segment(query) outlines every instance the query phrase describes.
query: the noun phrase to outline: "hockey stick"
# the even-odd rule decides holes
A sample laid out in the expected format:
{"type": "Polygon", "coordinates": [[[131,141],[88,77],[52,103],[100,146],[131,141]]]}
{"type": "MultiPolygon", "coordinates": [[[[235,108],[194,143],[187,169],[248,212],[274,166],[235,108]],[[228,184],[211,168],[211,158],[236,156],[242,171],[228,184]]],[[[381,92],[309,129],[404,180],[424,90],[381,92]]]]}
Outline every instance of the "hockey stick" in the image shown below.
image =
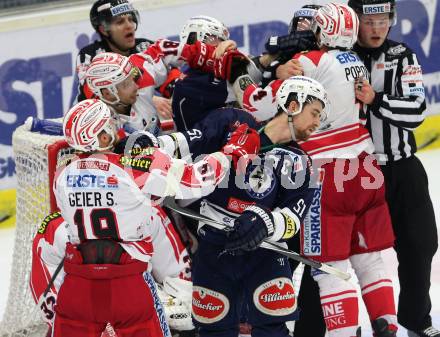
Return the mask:
{"type": "MultiPolygon", "coordinates": [[[[349,280],[351,276],[350,274],[342,271],[327,264],[309,259],[293,251],[287,249],[277,243],[266,240],[264,240],[259,247],[274,251],[291,259],[298,261],[329,274],[334,275],[344,280],[349,280]]],[[[224,230],[230,230],[232,226],[206,217],[191,210],[177,205],[174,199],[170,198],[165,198],[163,205],[166,207],[182,215],[202,222],[217,229],[224,230]]]]}
{"type": "MultiPolygon", "coordinates": [[[[35,306],[32,310],[24,326],[27,327],[23,330],[17,331],[17,333],[23,332],[26,336],[30,332],[35,331],[40,325],[44,320],[40,318],[41,321],[36,322],[35,317],[39,316],[40,317],[43,310],[42,306],[45,301],[47,295],[56,279],[64,264],[64,257],[56,268],[43,293],[39,298],[35,306]]],[[[45,324],[49,322],[44,321],[45,324]]],[[[51,331],[50,329],[47,331],[51,331]]]]}
{"type": "Polygon", "coordinates": [[[437,141],[440,136],[440,134],[435,134],[432,136],[427,140],[423,143],[418,146],[417,145],[417,150],[421,150],[427,147],[436,141],[437,141]]]}
{"type": "Polygon", "coordinates": [[[64,258],[65,260],[64,256],[63,258],[58,265],[47,286],[44,292],[43,293],[43,298],[46,296],[56,279],[64,264],[64,258]]]}
{"type": "Polygon", "coordinates": [[[36,305],[36,307],[39,309],[37,310],[41,310],[41,307],[46,298],[46,297],[55,281],[64,264],[64,256],[63,258],[60,263],[59,263],[50,280],[42,295],[40,297],[36,305]]]}

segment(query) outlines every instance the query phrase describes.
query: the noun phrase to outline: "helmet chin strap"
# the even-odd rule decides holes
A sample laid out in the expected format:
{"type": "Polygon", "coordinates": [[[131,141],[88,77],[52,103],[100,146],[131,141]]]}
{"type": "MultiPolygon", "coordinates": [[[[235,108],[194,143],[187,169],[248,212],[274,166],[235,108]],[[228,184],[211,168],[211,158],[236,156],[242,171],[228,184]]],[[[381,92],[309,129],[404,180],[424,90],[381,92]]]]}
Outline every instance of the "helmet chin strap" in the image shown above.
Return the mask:
{"type": "Polygon", "coordinates": [[[109,87],[108,89],[113,95],[116,99],[115,101],[111,101],[103,97],[103,95],[99,95],[101,100],[103,101],[114,108],[115,110],[118,109],[126,109],[132,105],[130,104],[124,103],[120,98],[115,84],[113,87],[109,87]]]}
{"type": "Polygon", "coordinates": [[[288,117],[288,125],[292,138],[293,141],[296,141],[296,136],[294,127],[293,122],[293,116],[292,112],[288,112],[290,113],[287,113],[288,117]]]}
{"type": "Polygon", "coordinates": [[[298,110],[294,111],[290,111],[289,109],[284,106],[281,106],[282,110],[287,114],[288,118],[288,125],[292,138],[293,141],[296,141],[297,139],[293,122],[293,118],[296,114],[297,115],[302,112],[303,104],[302,102],[299,102],[299,105],[298,110]]]}
{"type": "Polygon", "coordinates": [[[119,100],[119,101],[113,103],[109,103],[116,109],[125,109],[129,107],[131,105],[129,104],[123,103],[123,102],[119,100]]]}

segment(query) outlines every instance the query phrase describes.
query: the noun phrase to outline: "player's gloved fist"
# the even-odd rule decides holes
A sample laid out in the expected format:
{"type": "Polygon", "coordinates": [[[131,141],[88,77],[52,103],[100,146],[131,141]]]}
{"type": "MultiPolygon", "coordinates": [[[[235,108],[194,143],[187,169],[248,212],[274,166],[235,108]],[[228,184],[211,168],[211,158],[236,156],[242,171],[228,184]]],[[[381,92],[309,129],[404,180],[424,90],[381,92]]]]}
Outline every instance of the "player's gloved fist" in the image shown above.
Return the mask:
{"type": "Polygon", "coordinates": [[[245,209],[241,216],[236,219],[234,225],[234,229],[229,234],[228,241],[225,247],[225,251],[232,251],[245,250],[247,251],[256,249],[261,243],[265,239],[274,234],[274,219],[270,210],[260,206],[253,205],[245,209]]]}
{"type": "Polygon", "coordinates": [[[316,39],[312,31],[296,31],[288,35],[278,36],[271,36],[265,44],[265,48],[269,54],[274,54],[278,53],[289,54],[289,59],[295,54],[299,52],[314,49],[316,49],[316,39]]]}
{"type": "Polygon", "coordinates": [[[250,62],[247,56],[237,50],[229,50],[219,58],[215,59],[214,64],[214,73],[215,77],[225,80],[228,80],[231,84],[235,81],[237,77],[247,73],[247,66],[250,62]]]}
{"type": "Polygon", "coordinates": [[[237,173],[244,173],[246,169],[248,162],[252,160],[256,155],[259,151],[260,147],[260,137],[257,131],[251,128],[245,123],[243,123],[232,133],[230,139],[222,149],[221,151],[227,155],[232,156],[233,165],[237,173]]]}
{"type": "Polygon", "coordinates": [[[140,153],[141,149],[144,149],[150,147],[159,147],[158,139],[154,135],[147,131],[135,131],[135,132],[126,137],[122,139],[116,144],[114,148],[114,152],[118,154],[132,155],[136,155],[140,153]]]}

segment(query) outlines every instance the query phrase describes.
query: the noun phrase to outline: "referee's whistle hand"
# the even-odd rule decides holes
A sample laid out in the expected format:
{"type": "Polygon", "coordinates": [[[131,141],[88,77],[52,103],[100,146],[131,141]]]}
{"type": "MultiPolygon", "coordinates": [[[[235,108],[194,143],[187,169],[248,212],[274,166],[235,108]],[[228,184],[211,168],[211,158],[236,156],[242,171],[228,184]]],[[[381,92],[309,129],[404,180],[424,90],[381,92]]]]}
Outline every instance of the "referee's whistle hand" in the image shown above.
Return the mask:
{"type": "Polygon", "coordinates": [[[374,100],[375,96],[375,92],[371,85],[369,84],[368,80],[364,80],[361,82],[355,82],[355,95],[358,100],[365,104],[371,104],[374,100]]]}

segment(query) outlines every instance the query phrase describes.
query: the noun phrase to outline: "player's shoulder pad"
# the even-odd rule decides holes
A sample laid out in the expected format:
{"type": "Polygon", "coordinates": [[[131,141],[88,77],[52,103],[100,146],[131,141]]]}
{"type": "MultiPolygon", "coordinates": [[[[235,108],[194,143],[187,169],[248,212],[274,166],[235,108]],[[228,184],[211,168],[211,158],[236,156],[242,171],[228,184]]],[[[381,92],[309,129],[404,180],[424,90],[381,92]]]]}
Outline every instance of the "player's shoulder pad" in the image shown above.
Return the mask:
{"type": "Polygon", "coordinates": [[[309,156],[301,149],[297,147],[290,146],[288,147],[277,147],[268,152],[268,154],[276,156],[280,159],[279,164],[280,167],[284,166],[286,161],[291,163],[292,170],[292,174],[295,174],[297,172],[309,169],[310,170],[311,165],[311,161],[309,156]]]}
{"type": "Polygon", "coordinates": [[[317,67],[321,59],[326,53],[325,51],[319,50],[309,50],[311,51],[307,51],[301,52],[296,55],[295,54],[295,58],[300,58],[298,57],[303,56],[307,58],[317,67]]]}
{"type": "Polygon", "coordinates": [[[399,56],[405,56],[413,53],[413,52],[406,44],[402,42],[398,42],[390,40],[388,40],[388,44],[389,44],[387,51],[386,49],[386,54],[390,56],[398,57],[399,56]]]}
{"type": "MultiPolygon", "coordinates": [[[[281,147],[276,147],[269,151],[268,154],[278,156],[281,160],[282,158],[281,163],[287,160],[293,163],[300,162],[304,162],[310,159],[309,158],[309,157],[305,152],[298,148],[294,147],[280,146],[281,147]]],[[[297,171],[301,170],[305,167],[301,165],[297,166],[295,171],[297,171]]]]}
{"type": "Polygon", "coordinates": [[[299,157],[303,156],[308,157],[308,156],[301,148],[292,146],[279,146],[281,147],[276,147],[271,151],[275,151],[277,153],[282,154],[289,155],[293,157],[299,157]]]}
{"type": "Polygon", "coordinates": [[[93,60],[93,57],[100,53],[107,52],[109,51],[103,42],[99,40],[95,40],[94,42],[82,48],[79,52],[79,56],[81,57],[81,61],[84,62],[85,55],[89,55],[93,60]]]}
{"type": "Polygon", "coordinates": [[[301,56],[306,54],[310,52],[310,50],[305,50],[297,52],[295,55],[293,55],[292,59],[297,59],[301,56]]]}
{"type": "Polygon", "coordinates": [[[257,129],[259,128],[259,124],[256,120],[255,117],[245,110],[240,108],[232,107],[223,107],[215,110],[219,110],[221,114],[227,115],[227,116],[231,121],[238,122],[241,124],[243,123],[247,123],[250,128],[257,129]]]}
{"type": "Polygon", "coordinates": [[[39,234],[44,234],[49,226],[49,223],[57,219],[63,220],[61,214],[61,212],[54,212],[45,217],[41,224],[40,225],[38,231],[39,234]]]}

